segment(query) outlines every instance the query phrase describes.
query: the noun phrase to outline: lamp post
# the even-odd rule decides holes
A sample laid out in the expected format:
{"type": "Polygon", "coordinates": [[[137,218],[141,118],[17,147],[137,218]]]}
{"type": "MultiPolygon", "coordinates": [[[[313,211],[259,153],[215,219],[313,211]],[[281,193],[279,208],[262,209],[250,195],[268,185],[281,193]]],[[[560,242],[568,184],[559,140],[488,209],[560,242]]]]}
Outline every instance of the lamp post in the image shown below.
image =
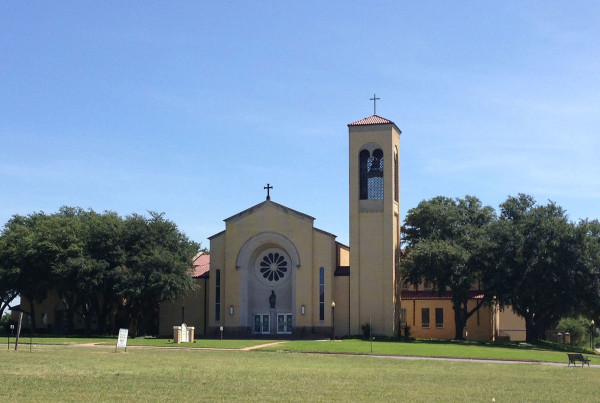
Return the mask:
{"type": "Polygon", "coordinates": [[[335,303],[333,300],[331,304],[332,318],[332,340],[335,340],[335,303]]]}
{"type": "Polygon", "coordinates": [[[595,323],[593,319],[590,322],[590,347],[593,351],[594,347],[594,325],[595,323]]]}

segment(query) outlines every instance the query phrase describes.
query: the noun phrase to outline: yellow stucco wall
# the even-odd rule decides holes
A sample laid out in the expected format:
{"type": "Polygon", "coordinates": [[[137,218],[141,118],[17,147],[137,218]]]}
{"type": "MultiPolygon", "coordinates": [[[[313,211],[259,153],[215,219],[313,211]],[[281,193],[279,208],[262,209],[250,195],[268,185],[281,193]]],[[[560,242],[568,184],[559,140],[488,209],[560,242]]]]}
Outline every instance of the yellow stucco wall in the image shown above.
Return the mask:
{"type": "MultiPolygon", "coordinates": [[[[221,232],[221,233],[211,238],[210,239],[210,269],[208,283],[208,294],[207,298],[208,302],[208,326],[222,326],[221,321],[217,322],[215,318],[215,289],[216,271],[220,269],[221,275],[221,281],[223,285],[225,261],[225,232],[221,232]]],[[[223,307],[224,306],[221,302],[221,319],[225,314],[223,307]]],[[[223,293],[221,293],[221,300],[223,300],[223,293]]]]}
{"type": "Polygon", "coordinates": [[[160,304],[159,309],[159,334],[162,336],[173,336],[173,326],[180,326],[183,322],[188,326],[195,326],[195,335],[200,336],[204,335],[205,321],[205,303],[207,279],[203,278],[195,278],[195,289],[189,292],[183,297],[175,301],[165,301],[160,304]]]}
{"type": "MultiPolygon", "coordinates": [[[[454,312],[452,308],[452,304],[450,300],[402,300],[401,308],[406,308],[407,318],[407,322],[411,329],[411,337],[429,339],[455,339],[455,333],[454,312]],[[436,327],[435,308],[443,308],[443,327],[436,327]],[[430,320],[429,327],[424,327],[422,320],[422,308],[429,308],[429,316],[430,320]]],[[[484,341],[491,340],[492,334],[492,309],[488,306],[483,306],[467,320],[466,330],[469,334],[462,333],[470,340],[477,340],[484,341]]],[[[468,307],[471,309],[475,306],[476,301],[469,301],[468,307]]]]}
{"type": "MultiPolygon", "coordinates": [[[[62,332],[58,329],[54,329],[56,321],[56,311],[64,312],[65,306],[54,289],[47,290],[47,297],[39,303],[34,303],[33,312],[35,316],[35,320],[36,330],[49,331],[55,331],[62,332]],[[46,322],[44,325],[43,316],[46,315],[46,322]]],[[[30,317],[31,303],[25,298],[21,296],[21,308],[25,313],[23,317],[22,329],[30,329],[32,321],[30,317]]],[[[77,328],[83,329],[83,324],[78,328],[75,324],[77,330],[77,328]]],[[[16,321],[17,316],[12,314],[16,321]]],[[[63,321],[62,323],[67,323],[63,321]]]]}
{"type": "Polygon", "coordinates": [[[526,341],[525,322],[524,318],[514,313],[510,307],[506,307],[506,308],[498,310],[498,338],[509,338],[510,341],[526,341]]]}
{"type": "Polygon", "coordinates": [[[350,276],[336,276],[334,279],[334,290],[335,312],[335,333],[336,337],[351,334],[350,323],[350,310],[349,312],[350,302],[349,286],[350,276]]]}
{"type": "MultiPolygon", "coordinates": [[[[51,289],[47,291],[46,298],[39,302],[33,303],[33,313],[35,317],[36,332],[63,333],[66,329],[67,319],[65,313],[67,309],[55,289],[51,289]],[[56,317],[60,315],[63,317],[56,317]]],[[[25,312],[23,319],[22,329],[30,329],[33,322],[30,317],[31,309],[31,304],[25,297],[21,297],[21,309],[25,312]]],[[[79,332],[85,329],[85,324],[82,316],[74,312],[73,315],[73,331],[79,332]]],[[[92,331],[98,328],[95,316],[92,316],[91,327],[92,331]]],[[[18,318],[17,313],[13,312],[11,316],[15,321],[18,318]]],[[[110,321],[115,319],[109,316],[110,321]]]]}

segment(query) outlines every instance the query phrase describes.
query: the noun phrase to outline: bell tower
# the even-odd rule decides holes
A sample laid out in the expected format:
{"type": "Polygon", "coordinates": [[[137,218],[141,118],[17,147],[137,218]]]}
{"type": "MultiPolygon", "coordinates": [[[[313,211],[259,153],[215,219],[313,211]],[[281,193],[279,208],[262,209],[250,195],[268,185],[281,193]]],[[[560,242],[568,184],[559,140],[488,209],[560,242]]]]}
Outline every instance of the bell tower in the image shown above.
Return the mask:
{"type": "Polygon", "coordinates": [[[376,115],[349,124],[349,187],[350,256],[350,329],[352,334],[361,334],[361,326],[371,322],[374,334],[391,336],[398,335],[400,294],[398,263],[400,243],[400,174],[399,156],[401,132],[394,122],[376,115]]]}

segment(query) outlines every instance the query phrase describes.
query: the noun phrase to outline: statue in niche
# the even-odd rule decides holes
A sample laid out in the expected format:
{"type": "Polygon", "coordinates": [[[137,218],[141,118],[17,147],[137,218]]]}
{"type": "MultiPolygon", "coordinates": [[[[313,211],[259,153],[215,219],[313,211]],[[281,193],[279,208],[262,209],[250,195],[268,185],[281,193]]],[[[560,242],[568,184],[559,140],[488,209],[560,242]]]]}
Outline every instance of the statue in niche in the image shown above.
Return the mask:
{"type": "Polygon", "coordinates": [[[269,298],[269,300],[270,308],[273,309],[276,307],[276,296],[274,292],[274,290],[273,289],[269,298]]]}

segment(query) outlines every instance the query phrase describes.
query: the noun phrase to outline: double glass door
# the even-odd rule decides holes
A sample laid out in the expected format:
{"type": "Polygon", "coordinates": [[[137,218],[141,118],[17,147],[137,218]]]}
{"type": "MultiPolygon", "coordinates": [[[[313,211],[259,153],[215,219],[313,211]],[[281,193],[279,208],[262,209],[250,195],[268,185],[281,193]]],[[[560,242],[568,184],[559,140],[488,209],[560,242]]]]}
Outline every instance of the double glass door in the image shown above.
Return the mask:
{"type": "Polygon", "coordinates": [[[270,332],[270,315],[268,314],[255,314],[254,317],[254,333],[257,334],[269,334],[270,332]]]}
{"type": "MultiPolygon", "coordinates": [[[[292,313],[277,313],[276,316],[276,322],[277,326],[276,331],[277,334],[290,334],[292,331],[292,313]]],[[[270,314],[254,314],[254,334],[271,334],[270,323],[270,314]]]]}
{"type": "Polygon", "coordinates": [[[292,331],[292,314],[277,314],[277,333],[280,334],[290,334],[292,331]]]}

